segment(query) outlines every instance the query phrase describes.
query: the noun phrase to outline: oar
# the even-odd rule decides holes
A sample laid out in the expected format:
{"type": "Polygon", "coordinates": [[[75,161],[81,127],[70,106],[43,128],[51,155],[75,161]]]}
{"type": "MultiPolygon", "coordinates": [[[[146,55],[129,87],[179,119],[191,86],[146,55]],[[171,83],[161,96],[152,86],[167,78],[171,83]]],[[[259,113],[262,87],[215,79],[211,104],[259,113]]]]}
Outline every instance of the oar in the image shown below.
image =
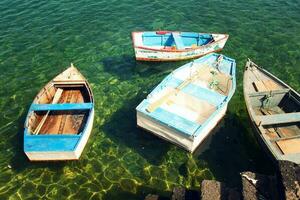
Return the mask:
{"type": "MultiPolygon", "coordinates": [[[[49,109],[42,119],[33,133],[34,134],[38,134],[38,133],[44,124],[48,115],[49,115],[50,111],[49,109]]],[[[53,100],[51,104],[56,104],[59,100],[62,94],[63,90],[64,89],[58,88],[54,96],[53,100]]]]}

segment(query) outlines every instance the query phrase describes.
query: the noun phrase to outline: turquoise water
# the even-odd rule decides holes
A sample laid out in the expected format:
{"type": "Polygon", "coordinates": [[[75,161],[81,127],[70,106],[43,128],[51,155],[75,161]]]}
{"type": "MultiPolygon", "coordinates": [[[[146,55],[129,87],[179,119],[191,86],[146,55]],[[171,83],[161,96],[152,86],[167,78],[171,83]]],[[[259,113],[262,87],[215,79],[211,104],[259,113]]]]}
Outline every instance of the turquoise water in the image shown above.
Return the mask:
{"type": "Polygon", "coordinates": [[[299,91],[300,87],[300,0],[288,1],[254,0],[244,2],[235,0],[193,1],[195,0],[177,1],[155,0],[150,2],[145,0],[135,1],[54,1],[14,1],[2,0],[0,4],[0,71],[0,199],[142,199],[148,192],[168,196],[173,187],[178,185],[198,189],[203,178],[224,181],[234,187],[239,187],[239,171],[250,170],[266,173],[274,173],[270,163],[254,140],[245,108],[242,91],[242,73],[245,61],[249,57],[266,68],[299,91]],[[186,62],[167,63],[147,63],[135,61],[130,35],[133,30],[158,30],[156,29],[229,33],[230,37],[222,53],[236,59],[238,79],[237,91],[231,102],[226,116],[211,140],[210,146],[199,153],[192,155],[136,127],[135,108],[142,99],[170,72],[186,62]],[[74,63],[90,82],[94,93],[96,106],[95,121],[91,137],[79,161],[40,163],[29,163],[22,150],[22,136],[24,119],[31,102],[41,87],[70,64],[74,63]]]}

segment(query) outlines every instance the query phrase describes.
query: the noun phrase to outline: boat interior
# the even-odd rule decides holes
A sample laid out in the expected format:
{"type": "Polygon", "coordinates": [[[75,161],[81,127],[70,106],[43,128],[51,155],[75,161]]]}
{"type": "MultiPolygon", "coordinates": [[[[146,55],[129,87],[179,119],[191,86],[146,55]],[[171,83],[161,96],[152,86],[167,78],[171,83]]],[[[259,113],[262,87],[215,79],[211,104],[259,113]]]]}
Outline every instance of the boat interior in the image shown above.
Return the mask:
{"type": "Polygon", "coordinates": [[[262,133],[281,154],[285,154],[300,153],[300,97],[287,87],[280,83],[255,67],[254,66],[249,72],[248,78],[250,79],[248,87],[247,86],[250,103],[254,112],[254,118],[256,123],[261,130],[262,133]]]}
{"type": "Polygon", "coordinates": [[[151,102],[147,108],[148,113],[159,107],[166,111],[167,111],[197,124],[202,124],[216,111],[218,106],[222,103],[231,90],[232,86],[232,79],[230,75],[217,70],[214,68],[207,65],[195,64],[192,66],[196,69],[191,76],[187,78],[174,88],[174,85],[184,77],[184,74],[188,74],[185,69],[181,69],[173,73],[171,78],[167,81],[168,83],[163,90],[159,91],[151,98],[151,102]],[[218,83],[214,86],[210,85],[214,81],[218,83]]]}
{"type": "Polygon", "coordinates": [[[228,74],[218,70],[217,69],[207,65],[196,64],[194,65],[198,65],[199,69],[198,71],[197,69],[197,79],[192,83],[200,87],[204,87],[205,88],[213,91],[219,93],[219,94],[227,97],[232,87],[232,79],[231,75],[228,74]]]}
{"type": "Polygon", "coordinates": [[[157,48],[168,49],[175,49],[195,48],[199,46],[202,46],[213,42],[214,40],[212,35],[210,34],[193,33],[187,32],[168,32],[160,31],[162,32],[157,31],[159,32],[146,32],[142,33],[141,38],[142,42],[142,46],[157,48]]]}
{"type": "Polygon", "coordinates": [[[85,83],[65,84],[52,84],[50,83],[43,88],[37,96],[34,101],[31,107],[32,111],[28,119],[28,130],[29,134],[37,135],[37,134],[41,135],[70,134],[80,134],[83,129],[89,113],[89,109],[91,108],[90,104],[92,100],[90,93],[85,83]]]}
{"type": "Polygon", "coordinates": [[[160,107],[165,110],[171,113],[173,113],[195,123],[199,124],[203,124],[206,119],[217,109],[216,105],[209,103],[209,102],[199,98],[195,97],[190,94],[186,93],[182,91],[178,91],[180,92],[175,93],[168,97],[168,98],[160,107]]]}

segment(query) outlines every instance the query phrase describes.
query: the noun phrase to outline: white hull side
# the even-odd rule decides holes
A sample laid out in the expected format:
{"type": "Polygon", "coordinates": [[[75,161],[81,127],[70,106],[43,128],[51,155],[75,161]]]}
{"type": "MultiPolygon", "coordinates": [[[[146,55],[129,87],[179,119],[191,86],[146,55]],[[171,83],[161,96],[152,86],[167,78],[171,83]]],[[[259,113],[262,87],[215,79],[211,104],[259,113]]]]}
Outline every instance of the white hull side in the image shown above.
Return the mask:
{"type": "Polygon", "coordinates": [[[178,145],[183,148],[190,152],[194,152],[200,144],[209,134],[218,123],[223,117],[225,114],[227,109],[227,105],[225,105],[220,111],[210,122],[203,131],[204,132],[199,133],[197,137],[194,138],[179,132],[167,126],[162,124],[157,121],[153,120],[142,113],[141,113],[137,111],[137,124],[138,126],[143,128],[164,139],[178,145]]]}
{"type": "Polygon", "coordinates": [[[185,149],[189,150],[192,145],[193,141],[193,138],[191,137],[186,136],[179,132],[154,120],[153,120],[142,113],[138,112],[137,113],[137,124],[138,126],[143,128],[164,139],[180,146],[184,148],[185,149]]]}
{"type": "Polygon", "coordinates": [[[94,109],[92,109],[91,114],[91,118],[89,123],[87,127],[86,128],[85,132],[77,145],[75,151],[60,151],[42,152],[38,152],[40,151],[34,152],[25,152],[30,161],[50,161],[69,160],[78,160],[87,142],[92,130],[94,117],[94,109]]]}
{"type": "Polygon", "coordinates": [[[135,51],[136,59],[139,60],[155,60],[159,61],[161,60],[165,61],[170,60],[181,60],[194,58],[202,56],[212,52],[218,51],[223,49],[227,40],[227,36],[225,38],[211,44],[206,45],[196,49],[192,49],[188,51],[157,51],[149,49],[145,49],[137,47],[135,47],[135,51]]]}
{"type": "Polygon", "coordinates": [[[25,152],[30,161],[47,161],[64,160],[76,160],[75,152],[71,151],[67,152],[68,151],[59,151],[55,152],[54,151],[50,152],[25,152]]]}
{"type": "Polygon", "coordinates": [[[84,148],[90,136],[92,130],[94,118],[94,107],[91,111],[90,121],[87,127],[86,126],[86,131],[83,135],[83,136],[80,141],[76,148],[75,153],[75,154],[78,160],[81,155],[84,148]]]}
{"type": "Polygon", "coordinates": [[[222,119],[224,116],[227,110],[227,104],[223,106],[219,112],[210,122],[203,131],[204,132],[199,133],[197,137],[194,140],[193,147],[191,151],[192,152],[194,152],[197,148],[205,139],[217,125],[222,119]]]}

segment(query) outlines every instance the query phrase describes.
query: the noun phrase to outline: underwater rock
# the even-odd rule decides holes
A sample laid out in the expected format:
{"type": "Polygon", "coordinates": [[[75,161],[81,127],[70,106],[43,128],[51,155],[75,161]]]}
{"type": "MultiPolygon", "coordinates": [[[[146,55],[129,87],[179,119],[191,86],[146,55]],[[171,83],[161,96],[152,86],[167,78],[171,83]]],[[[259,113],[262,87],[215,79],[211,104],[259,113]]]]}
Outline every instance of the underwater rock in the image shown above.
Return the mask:
{"type": "Polygon", "coordinates": [[[267,199],[278,200],[279,198],[278,194],[276,177],[274,176],[269,176],[251,172],[242,172],[241,175],[242,181],[242,185],[243,187],[242,192],[244,200],[252,200],[267,199]]]}
{"type": "Polygon", "coordinates": [[[148,194],[145,198],[145,200],[159,200],[159,196],[155,194],[148,194]]]}
{"type": "Polygon", "coordinates": [[[176,187],[173,189],[173,193],[171,199],[172,200],[185,200],[186,189],[182,187],[176,187]]]}
{"type": "Polygon", "coordinates": [[[157,195],[152,194],[148,194],[145,198],[145,200],[158,200],[159,198],[159,196],[157,195]]]}
{"type": "Polygon", "coordinates": [[[241,195],[239,191],[238,190],[234,188],[230,188],[226,187],[225,183],[219,182],[220,181],[208,180],[203,180],[201,184],[201,199],[204,200],[239,200],[241,199],[241,195]]]}
{"type": "Polygon", "coordinates": [[[283,195],[286,200],[296,200],[300,199],[300,165],[298,165],[292,162],[286,161],[279,161],[279,174],[278,176],[281,181],[281,186],[283,190],[283,195]]]}
{"type": "Polygon", "coordinates": [[[211,180],[203,180],[201,184],[201,199],[204,200],[224,200],[226,199],[225,190],[225,184],[217,181],[211,180]]]}

